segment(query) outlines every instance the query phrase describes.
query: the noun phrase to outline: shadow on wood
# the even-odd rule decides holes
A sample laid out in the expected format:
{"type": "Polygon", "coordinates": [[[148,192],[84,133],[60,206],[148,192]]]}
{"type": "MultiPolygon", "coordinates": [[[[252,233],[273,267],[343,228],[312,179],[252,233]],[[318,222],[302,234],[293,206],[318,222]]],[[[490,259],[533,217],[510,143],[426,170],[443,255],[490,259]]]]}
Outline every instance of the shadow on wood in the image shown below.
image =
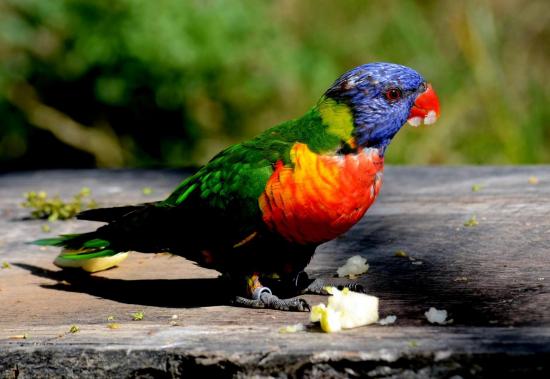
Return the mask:
{"type": "Polygon", "coordinates": [[[131,280],[115,279],[93,276],[77,270],[67,270],[53,271],[22,263],[13,263],[18,267],[29,271],[33,275],[58,281],[55,285],[40,285],[43,287],[63,291],[86,293],[95,296],[123,303],[140,305],[177,308],[186,308],[221,305],[227,305],[231,297],[226,280],[214,278],[208,279],[163,279],[131,280]]]}
{"type": "Polygon", "coordinates": [[[343,238],[334,241],[322,247],[308,269],[316,276],[329,275],[334,266],[342,265],[350,257],[357,254],[367,257],[370,265],[368,273],[359,279],[367,292],[380,297],[382,314],[397,314],[402,325],[421,325],[426,323],[424,312],[431,307],[447,310],[456,325],[484,326],[495,325],[542,325],[548,322],[548,300],[550,292],[540,277],[545,278],[543,250],[538,256],[532,254],[528,261],[521,253],[526,248],[520,245],[525,240],[536,240],[537,236],[527,226],[519,225],[499,238],[495,238],[503,225],[486,221],[476,228],[467,228],[453,215],[430,214],[419,212],[414,214],[384,215],[369,215],[343,238]],[[403,256],[395,256],[400,249],[403,256]],[[533,265],[529,270],[524,268],[528,265],[533,265]]]}

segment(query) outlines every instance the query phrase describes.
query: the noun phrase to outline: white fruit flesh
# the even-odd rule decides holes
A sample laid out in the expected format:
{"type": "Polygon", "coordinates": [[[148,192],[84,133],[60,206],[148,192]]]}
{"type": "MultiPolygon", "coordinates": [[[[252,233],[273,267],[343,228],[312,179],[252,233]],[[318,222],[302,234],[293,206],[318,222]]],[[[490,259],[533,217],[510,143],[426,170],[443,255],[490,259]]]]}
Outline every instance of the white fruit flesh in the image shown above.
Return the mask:
{"type": "Polygon", "coordinates": [[[426,317],[429,322],[432,323],[443,325],[447,323],[447,319],[446,321],[448,315],[446,310],[439,310],[433,307],[431,307],[425,314],[426,317]]]}
{"type": "Polygon", "coordinates": [[[351,278],[355,277],[355,276],[363,274],[367,272],[369,268],[367,261],[367,259],[357,255],[348,259],[345,265],[337,269],[337,273],[339,277],[343,277],[348,276],[351,278]]]}
{"type": "Polygon", "coordinates": [[[320,304],[312,307],[309,319],[313,322],[320,322],[322,330],[326,332],[335,332],[344,329],[348,329],[371,324],[377,322],[379,318],[378,313],[378,298],[373,296],[350,291],[347,288],[341,291],[333,287],[329,287],[326,291],[333,295],[328,298],[328,305],[320,304]]]}

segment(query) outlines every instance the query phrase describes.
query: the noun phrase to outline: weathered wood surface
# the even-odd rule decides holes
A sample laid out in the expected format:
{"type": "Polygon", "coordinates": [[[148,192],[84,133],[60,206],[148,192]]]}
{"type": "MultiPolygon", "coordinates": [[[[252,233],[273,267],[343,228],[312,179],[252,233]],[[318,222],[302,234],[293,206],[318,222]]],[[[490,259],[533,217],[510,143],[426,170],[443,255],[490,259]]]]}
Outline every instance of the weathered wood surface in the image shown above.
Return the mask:
{"type": "MultiPolygon", "coordinates": [[[[216,272],[200,268],[176,256],[134,254],[118,268],[93,275],[67,275],[51,264],[57,250],[39,248],[25,242],[57,233],[81,232],[96,226],[96,222],[72,221],[52,223],[52,233],[41,232],[42,221],[24,219],[29,211],[18,207],[23,191],[42,190],[68,198],[84,186],[92,188],[94,198],[104,206],[149,201],[165,196],[185,174],[171,171],[62,171],[0,174],[0,262],[9,262],[10,268],[0,269],[0,377],[63,376],[166,377],[190,374],[214,374],[218,376],[296,376],[449,377],[517,376],[528,372],[530,377],[550,377],[550,250],[550,166],[532,167],[387,168],[380,198],[359,224],[344,236],[319,248],[307,271],[313,276],[333,275],[350,255],[366,255],[372,268],[359,281],[381,300],[381,315],[395,314],[398,318],[394,325],[365,327],[327,336],[313,329],[293,334],[279,334],[280,326],[308,322],[308,314],[236,308],[225,305],[216,272]],[[431,326],[423,314],[431,306],[447,310],[454,322],[444,326],[431,326]],[[114,316],[120,329],[107,329],[107,316],[114,316]],[[465,228],[464,224],[474,213],[480,225],[465,228]],[[143,321],[131,321],[130,312],[144,311],[143,321]],[[396,250],[403,250],[416,260],[395,257],[396,250]],[[146,186],[156,191],[145,197],[141,189],[146,186]],[[67,333],[73,323],[81,329],[78,333],[67,333]],[[537,185],[527,183],[531,175],[540,179],[537,185]],[[472,184],[482,184],[479,192],[471,191],[472,184]],[[27,340],[9,338],[27,333],[27,340]]],[[[322,297],[306,296],[311,303],[322,301],[322,297]]]]}

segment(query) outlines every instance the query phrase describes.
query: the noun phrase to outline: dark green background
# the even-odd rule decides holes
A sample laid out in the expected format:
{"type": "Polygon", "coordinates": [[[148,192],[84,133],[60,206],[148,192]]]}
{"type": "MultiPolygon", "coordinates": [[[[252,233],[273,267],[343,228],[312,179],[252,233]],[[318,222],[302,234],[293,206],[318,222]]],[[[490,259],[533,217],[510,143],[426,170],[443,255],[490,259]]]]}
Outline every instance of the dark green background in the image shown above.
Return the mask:
{"type": "Polygon", "coordinates": [[[299,116],[313,104],[338,75],[357,65],[372,61],[393,61],[415,68],[431,81],[441,98],[442,116],[437,125],[416,129],[405,127],[391,146],[386,159],[392,163],[423,164],[457,164],[464,163],[507,164],[550,162],[550,26],[550,7],[547,0],[440,1],[288,0],[283,1],[75,0],[0,0],[0,170],[60,167],[180,166],[202,163],[224,146],[245,139],[283,120],[299,116]]]}

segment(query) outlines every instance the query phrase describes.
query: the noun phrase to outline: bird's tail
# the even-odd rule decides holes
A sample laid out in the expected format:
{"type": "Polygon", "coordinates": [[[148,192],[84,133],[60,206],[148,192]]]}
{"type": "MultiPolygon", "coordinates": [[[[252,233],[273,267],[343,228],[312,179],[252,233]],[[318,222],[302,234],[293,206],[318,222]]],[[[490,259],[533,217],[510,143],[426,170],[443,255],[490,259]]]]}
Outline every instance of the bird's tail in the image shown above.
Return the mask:
{"type": "Polygon", "coordinates": [[[64,248],[53,263],[63,268],[81,268],[86,271],[93,272],[100,271],[115,266],[127,257],[128,253],[119,251],[112,246],[111,242],[106,239],[101,237],[97,231],[81,234],[62,235],[55,238],[40,239],[32,242],[32,244],[43,246],[55,246],[64,248]]]}
{"type": "Polygon", "coordinates": [[[62,235],[55,238],[40,239],[32,242],[33,244],[43,246],[55,246],[64,248],[62,254],[64,258],[77,260],[104,257],[114,255],[118,253],[111,247],[111,243],[107,240],[99,237],[96,232],[89,232],[91,233],[78,234],[62,235]]]}

